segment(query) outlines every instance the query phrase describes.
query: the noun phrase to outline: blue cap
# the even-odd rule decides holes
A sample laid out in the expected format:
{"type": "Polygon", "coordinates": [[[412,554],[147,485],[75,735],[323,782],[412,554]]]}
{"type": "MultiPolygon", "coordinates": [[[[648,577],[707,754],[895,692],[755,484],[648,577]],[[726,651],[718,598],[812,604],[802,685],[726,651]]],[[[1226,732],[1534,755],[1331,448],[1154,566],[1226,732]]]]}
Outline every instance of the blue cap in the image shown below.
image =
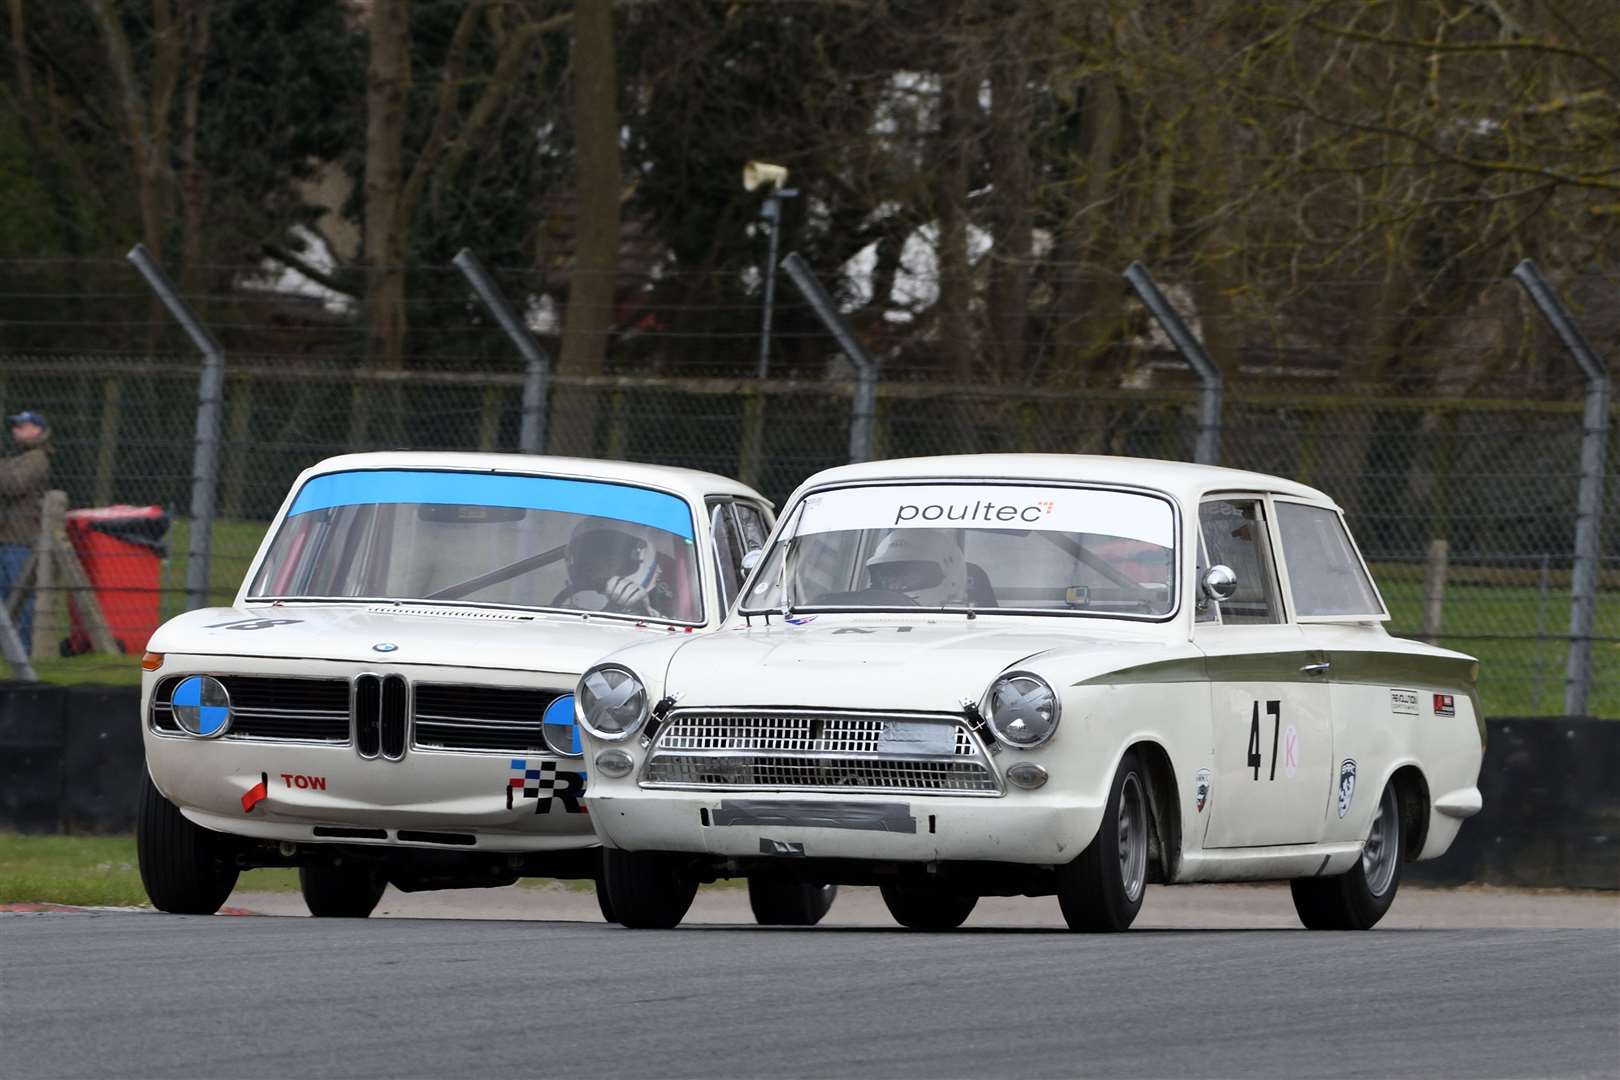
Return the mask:
{"type": "Polygon", "coordinates": [[[48,430],[49,425],[43,414],[34,410],[26,410],[8,417],[9,426],[15,426],[32,423],[48,430]]]}

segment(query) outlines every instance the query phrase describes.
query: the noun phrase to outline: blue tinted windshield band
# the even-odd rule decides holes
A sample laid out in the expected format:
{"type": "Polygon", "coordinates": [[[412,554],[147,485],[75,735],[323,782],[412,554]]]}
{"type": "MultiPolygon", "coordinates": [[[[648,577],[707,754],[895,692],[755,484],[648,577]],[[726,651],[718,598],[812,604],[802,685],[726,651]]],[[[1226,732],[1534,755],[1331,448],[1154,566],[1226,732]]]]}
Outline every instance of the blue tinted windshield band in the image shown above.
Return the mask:
{"type": "Polygon", "coordinates": [[[688,505],[676,496],[637,487],[592,481],[502,474],[389,470],[332,473],[314,477],[301,488],[288,513],[288,517],[333,507],[378,504],[423,504],[468,505],[553,511],[604,518],[648,526],[691,540],[695,535],[688,505]]]}

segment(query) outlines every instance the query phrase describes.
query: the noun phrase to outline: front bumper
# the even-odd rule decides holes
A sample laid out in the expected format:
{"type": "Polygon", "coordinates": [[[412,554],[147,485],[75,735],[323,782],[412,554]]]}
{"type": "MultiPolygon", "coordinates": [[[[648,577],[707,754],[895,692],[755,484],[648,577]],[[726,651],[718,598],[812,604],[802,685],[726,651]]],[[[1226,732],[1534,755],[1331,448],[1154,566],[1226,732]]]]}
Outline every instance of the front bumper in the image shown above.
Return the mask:
{"type": "Polygon", "coordinates": [[[1069,793],[1013,792],[1000,798],[918,795],[843,794],[805,791],[786,793],[653,790],[614,784],[609,790],[594,790],[588,802],[592,821],[605,846],[627,850],[705,854],[720,859],[772,856],[904,862],[976,861],[1053,865],[1071,862],[1095,837],[1104,808],[1101,800],[1090,801],[1069,793]]]}

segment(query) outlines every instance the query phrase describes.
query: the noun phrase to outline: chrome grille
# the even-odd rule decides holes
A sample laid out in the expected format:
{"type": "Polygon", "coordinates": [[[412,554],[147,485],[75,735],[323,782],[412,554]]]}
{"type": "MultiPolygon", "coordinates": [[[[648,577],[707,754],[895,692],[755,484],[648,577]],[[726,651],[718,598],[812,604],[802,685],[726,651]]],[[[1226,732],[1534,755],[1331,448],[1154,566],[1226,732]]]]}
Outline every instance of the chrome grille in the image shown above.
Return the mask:
{"type": "MultiPolygon", "coordinates": [[[[224,739],[309,742],[336,745],[348,743],[350,737],[349,684],[345,680],[216,675],[231,695],[231,723],[224,739]]],[[[182,677],[170,677],[159,684],[153,695],[151,725],[160,732],[179,734],[181,730],[172,713],[171,696],[182,677]]]]}
{"type": "Polygon", "coordinates": [[[559,694],[553,691],[447,684],[418,684],[415,689],[414,745],[420,750],[495,751],[506,753],[550,753],[542,736],[542,719],[547,707],[559,694]]]}
{"type": "Polygon", "coordinates": [[[640,780],[647,787],[767,788],[994,795],[1001,792],[999,781],[978,741],[960,718],[909,714],[828,713],[790,710],[759,711],[675,710],[662,726],[640,780]]]}
{"type": "Polygon", "coordinates": [[[409,688],[403,675],[362,673],[354,679],[353,703],[357,754],[366,759],[380,757],[392,761],[402,760],[405,751],[409,688]]]}

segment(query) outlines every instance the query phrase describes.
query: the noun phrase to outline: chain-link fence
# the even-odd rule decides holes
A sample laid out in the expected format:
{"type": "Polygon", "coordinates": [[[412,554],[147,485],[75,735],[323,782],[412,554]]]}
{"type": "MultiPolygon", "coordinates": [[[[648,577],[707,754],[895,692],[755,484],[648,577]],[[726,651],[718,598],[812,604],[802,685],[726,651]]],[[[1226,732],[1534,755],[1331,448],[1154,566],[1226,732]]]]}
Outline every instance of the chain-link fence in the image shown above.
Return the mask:
{"type": "MultiPolygon", "coordinates": [[[[1286,476],[1320,487],[1344,505],[1394,616],[1390,629],[1479,655],[1486,709],[1497,716],[1562,712],[1582,418],[1580,402],[1358,398],[1228,392],[1222,420],[1222,464],[1286,476]],[[1438,607],[1426,591],[1438,540],[1445,541],[1446,573],[1438,607]]],[[[296,473],[325,456],[360,449],[514,450],[522,407],[522,375],[518,367],[377,372],[286,356],[231,358],[223,397],[218,514],[212,543],[211,600],[227,602],[296,473]]],[[[811,472],[846,461],[851,385],[841,381],[801,382],[628,375],[557,381],[552,393],[549,443],[604,456],[746,475],[778,502],[811,472]],[[758,467],[743,454],[748,414],[764,408],[764,451],[758,467]]],[[[162,506],[172,518],[165,559],[151,564],[162,595],[153,617],[173,614],[183,607],[199,362],[193,357],[7,356],[0,371],[0,407],[40,409],[52,422],[52,479],[76,508],[120,503],[162,506]]],[[[1194,391],[1009,390],[921,382],[880,385],[873,447],[878,457],[1011,451],[1115,454],[1189,460],[1197,431],[1194,391]]],[[[1612,426],[1589,708],[1595,714],[1620,718],[1620,501],[1614,474],[1620,446],[1612,426]]],[[[49,631],[86,648],[86,634],[66,620],[49,631]]],[[[152,549],[137,547],[124,557],[152,561],[152,549]]]]}

